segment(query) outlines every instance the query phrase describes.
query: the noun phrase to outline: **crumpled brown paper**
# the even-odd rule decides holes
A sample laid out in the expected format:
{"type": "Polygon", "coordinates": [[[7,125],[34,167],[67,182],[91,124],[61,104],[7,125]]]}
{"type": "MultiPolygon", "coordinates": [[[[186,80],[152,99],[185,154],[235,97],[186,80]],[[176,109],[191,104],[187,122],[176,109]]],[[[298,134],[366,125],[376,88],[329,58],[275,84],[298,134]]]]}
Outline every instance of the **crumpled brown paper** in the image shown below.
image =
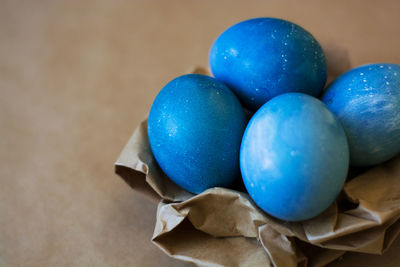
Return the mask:
{"type": "Polygon", "coordinates": [[[132,136],[123,150],[120,156],[115,164],[116,168],[116,173],[120,175],[131,187],[158,202],[161,198],[172,201],[180,201],[187,200],[194,195],[182,189],[170,180],[161,170],[157,164],[152,154],[147,135],[147,120],[141,123],[132,136]]]}
{"type": "Polygon", "coordinates": [[[353,251],[377,254],[383,253],[400,233],[400,155],[386,163],[369,170],[347,182],[342,194],[334,204],[323,213],[315,218],[302,222],[284,222],[274,218],[261,211],[245,193],[223,188],[212,188],[196,196],[178,187],[163,174],[152,156],[147,137],[147,124],[145,120],[136,130],[116,163],[116,170],[133,188],[161,201],[158,208],[156,224],[152,241],[169,255],[175,258],[196,263],[200,266],[322,266],[339,257],[347,251],[353,251]]]}
{"type": "MultiPolygon", "coordinates": [[[[212,188],[198,195],[194,195],[182,189],[175,184],[161,171],[152,154],[147,135],[147,120],[139,125],[115,164],[117,173],[131,186],[136,190],[143,193],[159,203],[156,224],[152,240],[162,250],[171,257],[205,266],[323,266],[341,256],[347,251],[352,251],[375,254],[382,254],[400,234],[400,155],[388,162],[375,167],[360,174],[360,170],[351,170],[349,179],[337,201],[323,213],[312,219],[301,222],[285,222],[274,218],[259,209],[246,193],[224,188],[212,188]]],[[[193,72],[207,74],[203,69],[199,68],[193,72]]]]}

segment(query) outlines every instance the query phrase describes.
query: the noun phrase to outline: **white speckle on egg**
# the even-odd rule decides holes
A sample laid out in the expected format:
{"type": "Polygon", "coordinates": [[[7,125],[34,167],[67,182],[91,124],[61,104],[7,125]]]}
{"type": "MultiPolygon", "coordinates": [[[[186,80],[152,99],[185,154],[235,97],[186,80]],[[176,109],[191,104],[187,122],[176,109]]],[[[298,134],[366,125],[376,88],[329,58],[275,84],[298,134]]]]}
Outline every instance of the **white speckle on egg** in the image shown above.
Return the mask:
{"type": "Polygon", "coordinates": [[[389,85],[391,83],[387,82],[386,81],[386,85],[389,85]]]}
{"type": "Polygon", "coordinates": [[[385,76],[383,77],[386,79],[389,77],[385,76]]]}
{"type": "Polygon", "coordinates": [[[361,76],[365,75],[363,74],[365,73],[360,73],[361,76]]]}
{"type": "Polygon", "coordinates": [[[368,80],[364,79],[363,78],[363,82],[366,82],[368,80]]]}
{"type": "Polygon", "coordinates": [[[393,68],[390,66],[388,66],[388,69],[391,70],[393,68]]]}
{"type": "Polygon", "coordinates": [[[284,45],[287,46],[287,42],[285,42],[284,45]]]}
{"type": "Polygon", "coordinates": [[[259,90],[259,88],[254,89],[258,92],[259,90]]]}
{"type": "Polygon", "coordinates": [[[265,157],[262,161],[262,168],[264,169],[268,169],[272,167],[273,167],[273,163],[271,159],[267,157],[265,157]]]}
{"type": "Polygon", "coordinates": [[[254,187],[254,183],[252,183],[251,182],[250,187],[254,187]]]}
{"type": "Polygon", "coordinates": [[[384,66],[382,65],[378,66],[381,68],[384,68],[384,66]]]}
{"type": "Polygon", "coordinates": [[[229,54],[235,57],[240,53],[235,49],[234,48],[230,48],[228,52],[229,52],[229,54]]]}
{"type": "Polygon", "coordinates": [[[262,185],[261,188],[261,190],[265,191],[266,189],[265,185],[262,185]]]}
{"type": "Polygon", "coordinates": [[[243,61],[243,65],[245,68],[249,68],[251,65],[249,61],[243,61]]]}
{"type": "Polygon", "coordinates": [[[394,76],[397,76],[399,74],[396,72],[394,72],[394,76]]]}
{"type": "Polygon", "coordinates": [[[227,58],[227,56],[222,57],[224,58],[225,61],[227,58]]]}

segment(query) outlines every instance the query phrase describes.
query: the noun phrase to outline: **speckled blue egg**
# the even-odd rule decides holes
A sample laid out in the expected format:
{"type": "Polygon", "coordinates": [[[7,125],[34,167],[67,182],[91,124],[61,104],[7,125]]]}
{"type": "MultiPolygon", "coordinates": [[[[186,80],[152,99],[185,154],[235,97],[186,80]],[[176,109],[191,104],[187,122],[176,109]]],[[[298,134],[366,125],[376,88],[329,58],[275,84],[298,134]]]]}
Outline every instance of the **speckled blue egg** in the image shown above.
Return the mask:
{"type": "Polygon", "coordinates": [[[151,149],[156,160],[165,174],[179,186],[192,193],[199,193],[209,188],[218,186],[223,187],[230,187],[240,175],[239,164],[239,153],[241,140],[246,124],[246,118],[242,106],[237,98],[228,87],[211,77],[197,74],[190,74],[178,77],[167,84],[158,94],[152,105],[148,120],[148,135],[151,149]]]}
{"type": "Polygon", "coordinates": [[[367,166],[377,164],[385,161],[393,157],[400,152],[400,65],[396,64],[371,64],[358,67],[347,72],[335,80],[327,89],[322,98],[327,106],[338,118],[342,124],[347,135],[350,149],[350,161],[351,165],[362,166],[367,166]]]}
{"type": "Polygon", "coordinates": [[[287,93],[274,98],[262,106],[251,119],[245,131],[241,145],[240,160],[240,166],[244,183],[251,197],[259,207],[269,214],[280,219],[290,221],[299,221],[311,218],[321,213],[331,205],[343,187],[347,174],[349,162],[349,152],[346,137],[343,129],[339,122],[320,100],[308,95],[300,93],[287,93]]]}
{"type": "Polygon", "coordinates": [[[209,56],[210,67],[215,78],[227,84],[238,96],[244,106],[252,110],[256,110],[273,97],[288,92],[300,92],[316,96],[320,94],[325,84],[327,75],[326,58],[321,46],[311,34],[301,27],[291,22],[275,18],[256,18],[241,22],[229,28],[220,35],[212,46],[209,56]]]}

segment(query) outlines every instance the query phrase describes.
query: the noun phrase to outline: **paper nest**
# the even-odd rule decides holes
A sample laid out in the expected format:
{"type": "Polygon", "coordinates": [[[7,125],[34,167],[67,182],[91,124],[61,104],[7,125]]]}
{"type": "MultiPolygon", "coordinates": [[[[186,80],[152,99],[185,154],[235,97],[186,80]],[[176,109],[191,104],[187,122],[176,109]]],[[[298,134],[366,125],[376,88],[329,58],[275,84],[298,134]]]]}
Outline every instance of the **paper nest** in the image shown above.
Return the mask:
{"type": "Polygon", "coordinates": [[[323,266],[341,256],[347,251],[352,251],[375,254],[382,254],[400,234],[400,155],[388,162],[375,167],[357,176],[346,183],[343,191],[335,203],[322,214],[310,220],[299,222],[285,222],[275,219],[259,209],[246,193],[223,188],[212,188],[198,195],[194,195],[178,187],[161,171],[152,154],[147,137],[147,121],[145,120],[137,128],[115,164],[117,173],[133,188],[158,202],[157,220],[152,240],[165,253],[174,258],[195,263],[200,266],[323,266]]]}

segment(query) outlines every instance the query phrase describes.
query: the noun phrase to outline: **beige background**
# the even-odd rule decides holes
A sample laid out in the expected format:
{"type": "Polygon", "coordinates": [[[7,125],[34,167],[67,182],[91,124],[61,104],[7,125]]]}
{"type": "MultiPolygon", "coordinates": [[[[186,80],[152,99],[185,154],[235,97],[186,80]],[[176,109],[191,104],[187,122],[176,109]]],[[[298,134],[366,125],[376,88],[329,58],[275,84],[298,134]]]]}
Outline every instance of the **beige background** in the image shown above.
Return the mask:
{"type": "MultiPolygon", "coordinates": [[[[223,29],[240,20],[260,16],[281,17],[296,22],[312,32],[328,51],[335,50],[338,56],[328,58],[339,67],[338,72],[348,68],[347,51],[352,66],[378,61],[400,63],[400,1],[389,1],[164,1],[77,1],[0,1],[0,266],[101,266],[105,265],[126,266],[191,266],[168,258],[150,242],[155,218],[156,207],[138,195],[113,173],[113,163],[135,127],[146,115],[156,94],[166,82],[197,65],[207,65],[208,50],[212,42],[223,29]]],[[[400,264],[400,240],[383,257],[349,254],[331,266],[395,266],[400,264]]]]}

